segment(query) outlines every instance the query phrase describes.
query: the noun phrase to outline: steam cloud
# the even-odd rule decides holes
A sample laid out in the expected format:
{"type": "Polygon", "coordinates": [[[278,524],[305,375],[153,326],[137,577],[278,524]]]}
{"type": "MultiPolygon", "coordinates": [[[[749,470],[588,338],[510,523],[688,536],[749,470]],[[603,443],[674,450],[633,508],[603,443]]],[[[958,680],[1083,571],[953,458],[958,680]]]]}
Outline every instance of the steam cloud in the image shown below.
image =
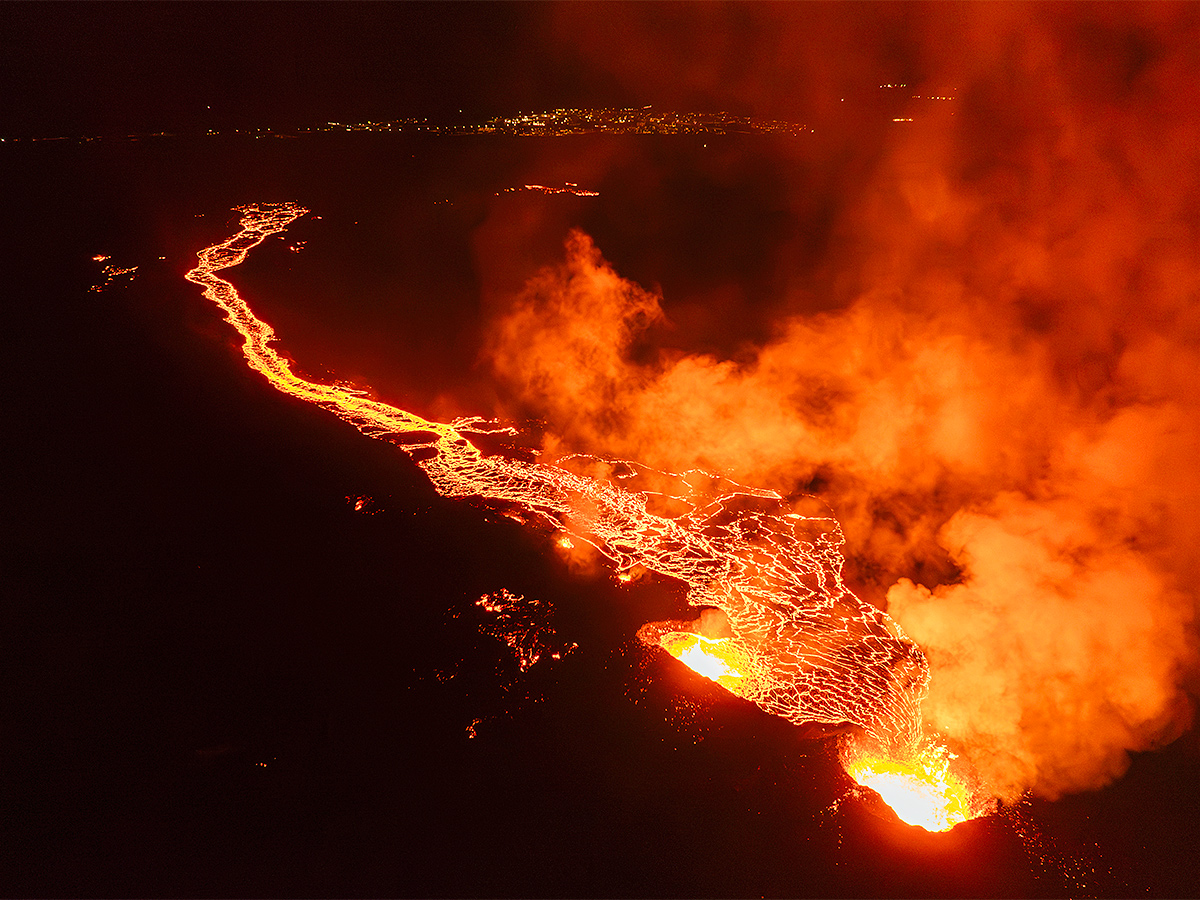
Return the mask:
{"type": "Polygon", "coordinates": [[[925,719],[967,755],[998,795],[1011,797],[1028,788],[1049,797],[1100,785],[1124,772],[1129,753],[1168,741],[1189,725],[1196,666],[1195,618],[1200,565],[1200,163],[1200,31],[1195,7],[882,7],[873,26],[861,8],[704,7],[713,32],[731,36],[705,54],[687,40],[657,42],[659,18],[681,14],[655,6],[597,10],[569,5],[552,27],[570,35],[586,63],[625,83],[671,84],[677,106],[699,96],[780,119],[828,116],[847,84],[901,72],[915,96],[953,87],[958,100],[933,110],[912,100],[914,122],[865,136],[878,144],[855,157],[864,173],[841,198],[813,272],[827,272],[825,312],[812,313],[811,285],[792,272],[769,337],[736,357],[671,350],[663,342],[666,298],[619,275],[583,232],[571,232],[562,264],[542,270],[496,317],[486,357],[515,400],[550,423],[549,448],[619,455],[662,468],[709,467],[756,486],[820,494],[842,520],[858,580],[925,650],[933,672],[925,719]],[[586,57],[620,38],[631,53],[586,57]],[[831,69],[829,42],[843,41],[846,58],[831,69]]]}

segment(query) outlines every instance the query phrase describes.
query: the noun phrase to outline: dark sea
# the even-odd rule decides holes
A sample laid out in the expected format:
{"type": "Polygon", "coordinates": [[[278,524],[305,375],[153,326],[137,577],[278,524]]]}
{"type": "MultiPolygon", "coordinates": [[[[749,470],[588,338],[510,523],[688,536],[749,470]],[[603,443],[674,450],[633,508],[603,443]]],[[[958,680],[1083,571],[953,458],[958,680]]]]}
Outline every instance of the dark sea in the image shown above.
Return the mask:
{"type": "Polygon", "coordinates": [[[696,325],[680,300],[678,339],[723,352],[762,338],[783,301],[781,284],[759,275],[785,246],[799,261],[822,254],[819,185],[808,221],[783,211],[797,152],[766,136],[509,138],[318,134],[291,138],[226,135],[0,146],[5,207],[4,444],[0,737],[1,892],[8,896],[467,896],[476,897],[1023,896],[1183,894],[1197,853],[1183,834],[1143,822],[1177,806],[1164,784],[1197,766],[1188,749],[1139,758],[1126,779],[1101,793],[972,821],[940,836],[909,827],[851,790],[832,739],[813,740],[635,641],[638,626],[686,613],[680,586],[650,580],[622,587],[605,571],[576,571],[554,549],[554,534],[520,526],[479,502],[443,500],[403,452],[274,389],[244,365],[237,336],[185,277],[199,250],[235,233],[238,204],[296,201],[313,213],[225,274],[280,336],[280,347],[308,375],[370,385],[382,399],[431,418],[492,412],[498,397],[479,362],[487,317],[538,268],[559,262],[569,228],[584,228],[620,273],[672,297],[703,295],[708,285],[736,280],[748,303],[696,325]],[[482,627],[479,597],[502,589],[541,601],[554,633],[579,649],[521,671],[511,650],[482,627]],[[522,189],[569,182],[600,192],[596,198],[522,189]],[[105,263],[138,270],[97,290],[105,263]]]}

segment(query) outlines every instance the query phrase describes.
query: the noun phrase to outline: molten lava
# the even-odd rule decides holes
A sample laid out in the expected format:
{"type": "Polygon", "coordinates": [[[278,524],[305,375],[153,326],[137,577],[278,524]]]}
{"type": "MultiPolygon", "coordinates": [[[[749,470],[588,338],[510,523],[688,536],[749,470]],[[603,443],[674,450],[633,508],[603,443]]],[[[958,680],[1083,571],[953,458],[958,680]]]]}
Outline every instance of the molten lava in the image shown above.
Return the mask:
{"type": "Polygon", "coordinates": [[[523,673],[544,658],[557,660],[579,647],[574,643],[562,643],[546,619],[548,611],[547,605],[535,598],[529,598],[502,589],[482,596],[475,604],[491,616],[491,620],[479,626],[480,632],[493,637],[507,645],[513,653],[520,669],[523,673]]]}
{"type": "Polygon", "coordinates": [[[850,749],[848,759],[844,760],[846,771],[861,785],[877,792],[887,804],[906,823],[933,831],[945,831],[973,817],[971,794],[965,783],[949,770],[953,757],[945,749],[927,743],[919,751],[904,759],[896,759],[850,749]]]}
{"type": "Polygon", "coordinates": [[[744,663],[730,638],[707,638],[702,635],[683,632],[672,632],[660,638],[660,646],[677,659],[701,675],[719,684],[733,693],[740,695],[739,682],[746,677],[738,667],[744,663]]]}
{"type": "Polygon", "coordinates": [[[541,521],[561,533],[561,547],[583,540],[609,559],[618,573],[652,571],[685,584],[690,605],[720,611],[728,636],[710,638],[686,630],[687,623],[650,623],[638,632],[645,644],[662,647],[695,670],[766,711],[793,722],[859,726],[883,757],[855,757],[848,766],[857,779],[881,792],[903,817],[933,829],[946,828],[970,815],[964,791],[933,756],[922,755],[921,703],[929,680],[925,655],[886,614],[857,598],[842,581],[842,529],[833,517],[799,515],[775,492],[748,488],[699,470],[677,473],[658,472],[631,462],[574,456],[549,464],[482,452],[470,437],[514,431],[478,417],[444,423],[430,421],[374,399],[361,390],[342,384],[324,384],[301,378],[273,347],[274,332],[217,272],[240,264],[251,250],[309,211],[285,202],[243,207],[239,233],[200,252],[197,267],[187,274],[241,334],[246,361],[278,390],[331,411],[369,436],[391,441],[417,463],[443,497],[477,497],[520,511],[522,521],[541,521]]]}

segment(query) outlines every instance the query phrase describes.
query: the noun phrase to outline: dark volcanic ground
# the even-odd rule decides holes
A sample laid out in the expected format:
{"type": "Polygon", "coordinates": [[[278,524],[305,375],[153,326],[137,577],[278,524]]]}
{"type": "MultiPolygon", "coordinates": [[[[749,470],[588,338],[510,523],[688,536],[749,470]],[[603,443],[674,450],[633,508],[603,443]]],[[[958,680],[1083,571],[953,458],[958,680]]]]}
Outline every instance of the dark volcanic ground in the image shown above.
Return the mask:
{"type": "MultiPolygon", "coordinates": [[[[445,143],[353,134],[274,141],[219,138],[97,145],[9,145],[0,150],[8,219],[4,343],[6,434],[0,659],[4,676],[0,778],[6,896],[945,896],[1186,895],[1195,892],[1199,755],[1194,734],[1143,758],[1113,788],[928,835],[843,797],[849,785],[830,742],[801,741],[796,731],[633,642],[639,624],[679,614],[680,593],[662,582],[620,588],[603,574],[572,574],[545,534],[526,530],[476,504],[441,500],[400,452],[271,389],[243,366],[232,332],[183,277],[199,248],[231,234],[230,205],[291,198],[319,214],[231,274],[306,371],[368,382],[386,399],[428,414],[443,393],[485,412],[490,389],[473,365],[488,297],[476,278],[473,233],[531,220],[515,273],[555,260],[567,224],[582,224],[623,274],[682,292],[699,276],[682,259],[700,246],[711,266],[752,267],[732,232],[762,218],[751,204],[721,224],[679,226],[678,260],[637,248],[638,190],[571,177],[571,142],[556,165],[518,139],[445,143]],[[503,588],[554,604],[553,627],[579,651],[521,674],[507,648],[478,631],[478,596],[503,588]],[[540,173],[601,190],[599,199],[519,195],[500,211],[492,194],[540,173]],[[139,275],[96,294],[98,252],[139,275]],[[371,496],[376,515],[356,514],[347,497],[371,496]]],[[[641,187],[734,209],[735,202],[698,176],[696,184],[641,187]]],[[[655,139],[661,157],[701,153],[699,139],[655,139]]],[[[771,285],[757,286],[763,322],[776,302],[771,285]]],[[[792,240],[780,223],[758,242],[792,240]]],[[[747,320],[736,338],[751,339],[762,323],[747,320]]]]}

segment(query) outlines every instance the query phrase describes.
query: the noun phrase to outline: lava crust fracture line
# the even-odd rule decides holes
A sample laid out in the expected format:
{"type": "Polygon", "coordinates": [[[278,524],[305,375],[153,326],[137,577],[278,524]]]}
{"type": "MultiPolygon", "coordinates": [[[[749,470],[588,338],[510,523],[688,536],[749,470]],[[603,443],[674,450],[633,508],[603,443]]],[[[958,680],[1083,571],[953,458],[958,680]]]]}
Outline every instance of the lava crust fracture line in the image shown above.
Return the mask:
{"type": "MultiPolygon", "coordinates": [[[[687,584],[689,604],[720,609],[728,623],[727,658],[737,660],[738,675],[720,680],[729,690],[790,721],[858,725],[892,757],[910,756],[921,742],[920,704],[927,687],[928,667],[923,653],[886,614],[858,599],[842,582],[841,526],[831,517],[807,517],[791,511],[779,494],[742,487],[706,473],[659,473],[629,462],[570,456],[551,465],[483,453],[467,436],[516,432],[476,416],[438,423],[378,401],[351,386],[316,383],[299,377],[272,347],[274,331],[254,314],[232,284],[215,273],[241,264],[250,250],[309,211],[294,203],[243,206],[239,233],[200,252],[198,266],[185,276],[201,287],[243,337],[247,363],[279,390],[329,410],[371,437],[399,440],[442,495],[516,505],[525,514],[591,543],[624,573],[638,565],[687,584]],[[674,517],[649,511],[647,502],[665,496],[683,511],[674,517]],[[649,482],[654,490],[635,488],[649,482]]],[[[639,634],[653,644],[679,630],[680,622],[648,624],[639,634]]]]}

